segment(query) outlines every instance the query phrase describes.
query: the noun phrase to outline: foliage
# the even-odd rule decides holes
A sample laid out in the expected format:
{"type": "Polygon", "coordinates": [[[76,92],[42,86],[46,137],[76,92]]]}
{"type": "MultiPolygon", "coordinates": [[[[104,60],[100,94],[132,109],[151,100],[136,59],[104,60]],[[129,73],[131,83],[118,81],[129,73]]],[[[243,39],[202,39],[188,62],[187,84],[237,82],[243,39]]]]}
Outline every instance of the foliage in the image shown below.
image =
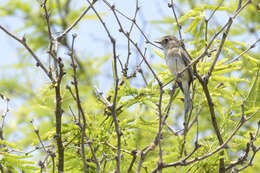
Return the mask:
{"type": "MultiPolygon", "coordinates": [[[[244,172],[257,172],[260,168],[257,163],[260,159],[260,155],[252,150],[246,151],[249,144],[259,150],[260,144],[258,131],[260,119],[260,54],[254,47],[260,47],[256,44],[251,47],[247,42],[247,37],[260,34],[259,2],[256,0],[246,6],[234,20],[217,62],[208,81],[207,86],[214,106],[217,123],[224,141],[231,136],[233,137],[222,149],[224,155],[215,154],[194,163],[186,164],[189,160],[202,157],[215,150],[221,145],[217,139],[212,123],[210,105],[205,94],[205,89],[198,79],[193,82],[192,91],[192,100],[193,108],[190,119],[195,122],[189,130],[187,136],[183,135],[183,96],[179,89],[172,88],[173,78],[166,66],[159,61],[146,63],[149,53],[157,56],[158,60],[163,58],[163,52],[159,49],[154,47],[143,50],[141,45],[136,43],[133,35],[139,33],[142,37],[146,36],[138,30],[137,17],[129,23],[137,30],[133,30],[123,25],[123,30],[117,31],[123,35],[125,30],[128,34],[124,37],[117,38],[115,43],[111,38],[114,33],[108,31],[108,37],[111,41],[111,52],[102,56],[86,55],[73,48],[72,37],[68,34],[59,43],[59,48],[56,55],[51,55],[51,42],[46,15],[43,5],[44,1],[16,0],[9,0],[4,3],[0,10],[1,18],[18,16],[23,22],[23,26],[15,29],[15,34],[26,31],[26,42],[36,54],[40,56],[42,62],[54,76],[63,70],[67,73],[60,78],[62,83],[55,82],[47,76],[35,61],[27,50],[22,47],[19,51],[19,59],[17,63],[4,68],[19,72],[0,78],[0,93],[20,104],[18,108],[7,113],[6,117],[12,119],[4,123],[3,138],[0,142],[0,171],[5,172],[36,172],[58,170],[59,158],[60,154],[58,148],[57,139],[60,135],[64,149],[64,172],[86,172],[85,165],[88,172],[97,172],[96,157],[100,166],[100,172],[110,172],[117,169],[118,157],[120,157],[120,172],[135,172],[141,163],[141,172],[151,172],[160,166],[160,152],[164,165],[180,161],[195,149],[195,152],[188,159],[176,166],[163,167],[163,172],[218,172],[220,158],[224,157],[226,168],[233,163],[242,158],[240,153],[247,153],[249,157],[233,167],[240,168],[250,163],[250,158],[255,154],[251,167],[245,168],[244,172]],[[60,134],[57,134],[57,110],[62,110],[62,125],[60,134]],[[121,54],[118,42],[122,38],[124,44],[130,47],[121,54]],[[241,116],[247,120],[234,136],[232,134],[239,124],[241,116]],[[57,87],[61,97],[61,108],[57,109],[57,87]],[[132,53],[137,50],[139,58],[137,67],[132,53]],[[118,136],[121,140],[120,155],[118,153],[118,136]],[[159,140],[157,135],[162,124],[163,128],[159,140]],[[169,116],[164,124],[159,123],[165,116],[169,116]],[[100,84],[105,82],[107,86],[101,87],[105,92],[100,91],[100,84]],[[101,72],[109,72],[110,77],[106,78],[101,72]],[[77,69],[73,64],[70,57],[75,58],[77,69]],[[235,61],[231,60],[241,54],[240,58],[235,61]],[[117,122],[122,135],[118,134],[117,122]],[[172,128],[180,131],[173,134],[172,128]],[[174,103],[169,109],[170,99],[174,103]],[[49,56],[46,56],[45,50],[49,50],[49,56]],[[84,147],[85,159],[81,152],[84,147]],[[76,97],[79,93],[80,104],[76,97]],[[156,78],[163,84],[163,89],[156,78]],[[64,51],[70,52],[64,56],[64,51]],[[201,145],[196,149],[196,143],[201,145]],[[84,108],[82,113],[80,107],[84,108]],[[84,140],[82,145],[82,135],[84,140]]],[[[203,53],[213,37],[226,23],[219,18],[233,15],[238,2],[234,1],[214,2],[208,4],[203,1],[187,1],[175,2],[174,6],[185,5],[190,10],[178,11],[178,21],[182,27],[181,32],[187,49],[193,61],[203,53]]],[[[80,8],[68,0],[47,1],[47,9],[50,10],[49,17],[49,25],[53,32],[66,30],[86,8],[84,3],[80,8]]],[[[212,43],[206,54],[196,65],[196,72],[204,79],[208,75],[223,39],[221,33],[212,43]]],[[[179,35],[174,14],[151,21],[153,28],[162,28],[170,34],[179,35]]],[[[86,26],[90,20],[102,23],[106,15],[113,15],[115,10],[111,9],[107,12],[97,11],[102,20],[96,15],[87,13],[80,22],[86,26]]],[[[103,1],[97,3],[109,8],[103,1]]],[[[78,26],[74,26],[73,31],[77,32],[78,26]]],[[[152,45],[151,41],[145,38],[146,42],[152,45]]],[[[77,49],[77,38],[73,36],[76,42],[75,46],[77,49]]],[[[167,4],[163,7],[168,10],[167,4]]],[[[136,14],[140,11],[137,7],[136,14]]],[[[52,36],[57,38],[56,33],[52,36]]],[[[241,6],[245,4],[244,0],[241,6]]]]}

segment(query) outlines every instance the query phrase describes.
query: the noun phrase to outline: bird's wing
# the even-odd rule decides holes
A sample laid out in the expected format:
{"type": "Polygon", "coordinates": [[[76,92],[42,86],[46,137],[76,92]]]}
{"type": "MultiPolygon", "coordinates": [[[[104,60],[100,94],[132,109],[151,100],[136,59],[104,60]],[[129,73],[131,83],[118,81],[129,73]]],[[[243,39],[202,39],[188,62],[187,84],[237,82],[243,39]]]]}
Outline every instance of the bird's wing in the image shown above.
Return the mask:
{"type": "MultiPolygon", "coordinates": [[[[182,50],[180,51],[181,57],[182,58],[185,65],[186,66],[188,66],[190,63],[190,59],[189,61],[188,56],[184,50],[182,50]]],[[[189,67],[188,70],[190,78],[189,85],[192,81],[193,83],[194,78],[193,77],[193,72],[191,67],[189,67]]]]}

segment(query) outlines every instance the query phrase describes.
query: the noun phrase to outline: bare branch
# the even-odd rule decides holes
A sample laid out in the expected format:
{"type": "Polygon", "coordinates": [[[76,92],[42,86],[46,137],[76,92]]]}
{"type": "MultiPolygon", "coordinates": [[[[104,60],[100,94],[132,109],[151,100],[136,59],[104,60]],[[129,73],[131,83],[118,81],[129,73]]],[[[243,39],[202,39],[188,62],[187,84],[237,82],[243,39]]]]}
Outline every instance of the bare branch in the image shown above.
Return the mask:
{"type": "MultiPolygon", "coordinates": [[[[165,112],[165,113],[164,117],[161,111],[161,113],[159,113],[159,118],[161,119],[159,122],[160,123],[159,126],[157,134],[153,142],[149,145],[144,148],[141,152],[141,158],[139,162],[137,171],[135,172],[139,173],[141,170],[142,165],[144,160],[145,160],[146,155],[156,147],[160,141],[163,125],[167,123],[166,122],[167,119],[172,105],[173,97],[174,94],[176,89],[176,83],[174,83],[174,84],[171,91],[169,102],[167,106],[165,112]],[[161,115],[162,117],[160,118],[161,115]]],[[[162,159],[161,162],[158,164],[159,170],[163,167],[160,166],[163,165],[162,159]]],[[[162,97],[162,91],[164,90],[160,90],[160,97],[162,97]]],[[[160,155],[162,154],[160,153],[159,153],[160,155]]],[[[160,100],[159,103],[160,105],[160,100]]],[[[159,105],[158,106],[159,108],[159,105]]]]}
{"type": "Polygon", "coordinates": [[[174,6],[173,0],[171,0],[171,3],[168,3],[168,7],[172,9],[174,16],[178,29],[178,31],[181,43],[183,44],[181,32],[181,28],[182,28],[178,21],[178,19],[175,11],[174,6]]]}
{"type": "Polygon", "coordinates": [[[59,41],[75,27],[86,14],[91,8],[91,6],[93,6],[97,1],[98,0],[93,0],[90,6],[87,7],[74,22],[64,31],[60,35],[55,39],[59,41]]]}
{"type": "MultiPolygon", "coordinates": [[[[183,160],[178,161],[167,164],[162,164],[163,168],[171,167],[176,166],[183,166],[191,164],[195,162],[203,160],[222,150],[222,149],[226,147],[226,146],[238,131],[249,119],[246,119],[243,113],[242,112],[241,118],[239,122],[234,130],[226,140],[213,151],[204,155],[200,157],[195,157],[195,158],[188,161],[187,162],[187,158],[185,162],[183,162],[183,160]]],[[[258,110],[250,116],[250,117],[260,111],[258,110]]]]}
{"type": "MultiPolygon", "coordinates": [[[[86,134],[86,117],[84,111],[82,107],[81,102],[79,95],[78,83],[76,69],[76,65],[74,61],[74,47],[75,39],[77,35],[75,34],[73,34],[72,45],[72,50],[70,54],[72,64],[71,64],[73,71],[73,83],[75,90],[76,97],[72,93],[72,95],[76,101],[78,109],[79,115],[79,117],[81,117],[83,121],[83,125],[81,125],[80,118],[78,124],[81,130],[81,146],[84,169],[84,172],[87,173],[88,171],[87,167],[88,168],[86,160],[85,151],[85,145],[84,147],[85,141],[84,137],[85,138],[87,139],[87,143],[89,146],[97,168],[97,172],[101,171],[100,170],[100,165],[93,148],[92,144],[86,134]]],[[[73,92],[70,89],[71,93],[73,92]]]]}
{"type": "Polygon", "coordinates": [[[260,38],[258,38],[254,43],[250,45],[247,49],[231,60],[225,63],[225,65],[231,64],[232,63],[236,61],[242,56],[248,52],[250,50],[256,46],[256,45],[260,40],[260,38]]]}
{"type": "Polygon", "coordinates": [[[109,4],[108,7],[110,7],[113,13],[120,28],[120,32],[122,32],[125,36],[135,47],[145,62],[149,69],[152,73],[154,77],[157,81],[160,87],[162,86],[162,84],[158,77],[152,68],[150,64],[146,58],[143,54],[141,50],[137,44],[138,43],[135,43],[132,39],[124,30],[121,23],[118,18],[117,14],[116,13],[116,8],[108,3],[105,4],[109,4]]]}
{"type": "Polygon", "coordinates": [[[0,24],[0,29],[6,33],[8,35],[23,45],[32,56],[35,60],[36,61],[36,65],[37,67],[39,66],[49,78],[53,83],[54,81],[54,80],[52,76],[52,73],[48,71],[46,67],[43,64],[40,59],[33,51],[28,45],[26,42],[26,40],[24,36],[22,39],[20,39],[16,36],[10,32],[2,26],[0,24]]]}
{"type": "Polygon", "coordinates": [[[260,121],[258,121],[258,124],[255,134],[251,133],[250,134],[251,137],[250,142],[247,143],[247,145],[244,155],[241,157],[235,162],[230,164],[226,169],[227,170],[231,168],[233,168],[232,171],[237,172],[239,172],[243,170],[252,165],[252,163],[257,152],[260,151],[260,147],[256,147],[254,144],[254,142],[256,139],[259,132],[260,126],[260,121]],[[250,149],[251,149],[253,153],[250,159],[249,158],[249,162],[243,166],[239,168],[234,167],[234,166],[243,164],[246,160],[250,151],[250,149]]]}
{"type": "Polygon", "coordinates": [[[96,94],[100,101],[102,101],[103,104],[104,102],[104,104],[107,108],[111,109],[112,105],[107,99],[104,95],[105,94],[96,87],[94,87],[94,88],[96,92],[96,94]]]}
{"type": "Polygon", "coordinates": [[[119,172],[120,172],[121,151],[121,139],[122,133],[119,127],[119,126],[116,113],[116,107],[118,90],[119,80],[117,69],[117,63],[116,44],[116,40],[111,36],[110,32],[107,27],[105,23],[96,10],[90,2],[89,0],[87,0],[87,1],[92,9],[95,13],[101,23],[107,34],[112,44],[113,48],[113,52],[114,66],[113,68],[115,72],[115,77],[114,75],[115,83],[114,96],[113,100],[113,104],[110,110],[111,110],[112,115],[114,124],[115,126],[117,137],[117,146],[118,150],[117,151],[117,155],[116,159],[117,163],[116,171],[119,172]]]}
{"type": "Polygon", "coordinates": [[[48,149],[48,151],[45,146],[46,145],[44,145],[39,133],[39,129],[37,129],[33,123],[33,120],[31,120],[30,123],[32,124],[35,134],[36,134],[39,141],[46,155],[44,160],[43,161],[42,163],[40,160],[41,164],[38,164],[42,167],[40,168],[45,168],[47,173],[48,171],[48,159],[50,155],[53,161],[52,164],[53,171],[52,172],[54,173],[55,164],[54,163],[55,154],[52,150],[48,149]],[[45,163],[46,165],[43,164],[45,163]]]}
{"type": "Polygon", "coordinates": [[[119,10],[112,5],[106,0],[103,0],[106,5],[110,8],[112,9],[113,7],[115,12],[116,12],[124,17],[131,22],[133,22],[137,28],[143,36],[144,37],[147,44],[150,44],[160,49],[162,49],[157,45],[152,42],[154,41],[150,41],[144,32],[141,28],[136,22],[135,20],[130,18],[126,15],[124,14],[119,10]]]}
{"type": "Polygon", "coordinates": [[[215,8],[208,19],[205,19],[205,37],[206,45],[207,47],[207,43],[208,39],[207,40],[208,36],[207,37],[208,33],[208,24],[209,22],[213,17],[216,11],[217,11],[224,1],[225,0],[221,0],[223,1],[220,1],[219,6],[218,4],[217,8],[215,8]]]}

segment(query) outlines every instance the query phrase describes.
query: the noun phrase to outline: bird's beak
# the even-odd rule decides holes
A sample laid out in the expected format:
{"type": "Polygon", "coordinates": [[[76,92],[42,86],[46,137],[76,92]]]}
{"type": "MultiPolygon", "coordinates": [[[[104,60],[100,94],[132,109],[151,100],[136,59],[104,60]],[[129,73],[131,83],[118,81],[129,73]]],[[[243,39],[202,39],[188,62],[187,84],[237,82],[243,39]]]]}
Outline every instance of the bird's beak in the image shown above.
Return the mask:
{"type": "Polygon", "coordinates": [[[155,40],[154,42],[158,44],[161,44],[161,40],[155,40]]]}

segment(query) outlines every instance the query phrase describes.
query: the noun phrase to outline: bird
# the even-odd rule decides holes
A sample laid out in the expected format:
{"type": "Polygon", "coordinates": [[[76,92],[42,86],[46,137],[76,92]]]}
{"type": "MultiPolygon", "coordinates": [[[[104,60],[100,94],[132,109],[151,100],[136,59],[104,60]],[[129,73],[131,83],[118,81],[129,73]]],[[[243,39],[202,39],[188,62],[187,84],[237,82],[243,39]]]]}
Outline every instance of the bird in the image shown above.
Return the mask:
{"type": "Polygon", "coordinates": [[[188,67],[183,73],[179,74],[181,72],[191,63],[187,54],[184,50],[181,45],[181,41],[178,40],[175,36],[171,35],[167,35],[156,41],[154,42],[160,44],[164,52],[164,56],[166,61],[166,63],[172,75],[175,76],[175,80],[184,95],[184,96],[185,118],[191,108],[190,87],[194,79],[193,76],[193,72],[191,67],[188,67]]]}

